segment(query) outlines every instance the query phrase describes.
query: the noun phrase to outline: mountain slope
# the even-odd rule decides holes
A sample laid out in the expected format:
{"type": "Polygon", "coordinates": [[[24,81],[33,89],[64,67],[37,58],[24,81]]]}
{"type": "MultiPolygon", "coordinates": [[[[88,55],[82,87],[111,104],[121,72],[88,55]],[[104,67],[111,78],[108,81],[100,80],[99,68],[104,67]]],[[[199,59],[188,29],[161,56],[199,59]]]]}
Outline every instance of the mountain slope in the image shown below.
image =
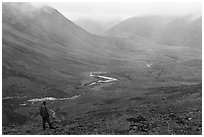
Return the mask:
{"type": "Polygon", "coordinates": [[[166,45],[188,46],[197,48],[201,48],[202,46],[201,39],[202,35],[201,33],[202,27],[201,22],[202,24],[202,18],[200,17],[192,20],[190,16],[178,17],[170,16],[165,17],[159,16],[145,16],[143,17],[136,17],[130,18],[118,24],[105,33],[107,34],[105,35],[116,36],[127,36],[125,37],[134,36],[140,36],[152,41],[153,41],[159,44],[166,45]]]}
{"type": "Polygon", "coordinates": [[[109,20],[105,21],[101,20],[102,21],[97,20],[96,22],[96,20],[86,19],[80,18],[76,20],[73,22],[85,29],[89,32],[95,34],[101,35],[115,25],[119,22],[121,21],[118,19],[109,20]]]}
{"type": "MultiPolygon", "coordinates": [[[[92,117],[92,112],[100,113],[100,110],[107,112],[101,117],[104,117],[113,110],[116,110],[116,115],[121,109],[122,113],[128,107],[132,105],[132,109],[142,103],[146,104],[148,99],[153,98],[153,100],[148,100],[158,103],[158,98],[159,94],[151,94],[148,98],[144,100],[146,93],[150,93],[152,88],[163,87],[184,86],[196,84],[202,82],[202,62],[200,49],[189,47],[183,47],[163,45],[159,45],[144,37],[132,34],[129,38],[119,37],[110,37],[93,35],[73,23],[56,10],[50,7],[46,6],[39,8],[35,8],[28,3],[3,3],[2,6],[2,49],[3,53],[2,58],[2,96],[3,94],[2,104],[3,126],[6,126],[18,123],[23,124],[20,128],[15,126],[7,127],[10,129],[23,129],[29,126],[29,130],[25,132],[21,132],[21,134],[32,134],[32,129],[38,126],[37,133],[40,129],[39,124],[40,120],[39,113],[39,108],[43,97],[51,97],[55,100],[47,100],[48,107],[52,109],[51,113],[59,119],[62,127],[69,125],[69,121],[73,118],[74,127],[76,127],[77,132],[70,131],[74,134],[79,132],[75,116],[84,116],[88,115],[88,119],[92,117]],[[104,82],[105,77],[111,77],[117,80],[110,82],[104,82]],[[101,77],[92,77],[91,74],[97,72],[102,75],[101,77]],[[36,99],[41,101],[34,102],[30,101],[36,99]],[[101,71],[106,73],[99,73],[101,71]]],[[[195,104],[199,104],[197,110],[200,110],[200,94],[196,93],[195,104]]],[[[112,123],[117,116],[112,119],[107,119],[107,123],[112,123]]],[[[125,112],[123,117],[133,113],[125,112]]],[[[84,122],[82,118],[81,124],[86,123],[86,117],[84,122]]],[[[188,106],[190,110],[195,107],[188,106]]],[[[197,120],[200,120],[199,114],[197,120]]],[[[104,133],[110,133],[109,131],[104,133]]]]}
{"type": "MultiPolygon", "coordinates": [[[[57,94],[58,96],[60,91],[62,96],[66,93],[71,94],[75,93],[74,87],[80,86],[81,72],[102,69],[122,69],[131,68],[133,69],[138,66],[138,61],[143,61],[142,66],[147,60],[158,61],[165,61],[170,59],[166,53],[174,51],[171,47],[154,44],[150,41],[141,37],[131,39],[107,37],[102,37],[88,33],[88,32],[76,25],[66,18],[56,10],[48,6],[37,8],[32,7],[32,5],[28,3],[3,3],[2,30],[3,35],[2,39],[3,43],[2,47],[3,49],[3,96],[25,94],[29,94],[42,95],[42,93],[57,94]],[[32,90],[26,91],[31,88],[22,88],[15,94],[12,89],[19,88],[22,83],[26,87],[24,80],[27,81],[28,85],[31,84],[35,91],[32,90]],[[48,92],[38,87],[42,87],[46,85],[51,87],[48,92]],[[12,83],[19,79],[23,82],[18,82],[11,89],[12,83]]],[[[180,53],[185,50],[187,53],[178,54],[176,55],[178,59],[187,60],[196,58],[201,55],[192,54],[190,49],[186,49],[178,48],[176,52],[180,53]]],[[[150,35],[149,31],[153,31],[149,18],[144,17],[144,21],[146,22],[140,30],[134,30],[146,35],[150,35]],[[146,31],[142,31],[144,27],[146,31]],[[149,27],[145,28],[146,27],[149,23],[149,27]]],[[[161,18],[158,18],[155,25],[159,22],[161,18]]],[[[192,23],[197,25],[197,22],[192,23]]],[[[134,21],[132,24],[134,28],[134,21]]],[[[127,25],[127,32],[129,27],[127,25]]]]}
{"type": "MultiPolygon", "coordinates": [[[[63,85],[64,81],[68,81],[71,86],[78,80],[78,72],[87,70],[99,68],[102,66],[110,66],[114,62],[119,62],[121,55],[113,50],[118,50],[117,47],[124,43],[128,47],[128,42],[115,42],[119,40],[109,40],[106,38],[93,35],[87,32],[67,19],[56,10],[50,7],[35,8],[31,5],[27,3],[3,3],[3,26],[2,30],[3,34],[3,71],[9,71],[4,75],[4,79],[6,82],[7,75],[21,75],[25,78],[27,77],[32,79],[41,83],[54,85],[60,87],[63,85]]],[[[8,89],[7,86],[2,89],[8,89]]],[[[128,53],[130,51],[123,51],[128,53]]],[[[126,50],[125,48],[120,50],[126,50]]]]}

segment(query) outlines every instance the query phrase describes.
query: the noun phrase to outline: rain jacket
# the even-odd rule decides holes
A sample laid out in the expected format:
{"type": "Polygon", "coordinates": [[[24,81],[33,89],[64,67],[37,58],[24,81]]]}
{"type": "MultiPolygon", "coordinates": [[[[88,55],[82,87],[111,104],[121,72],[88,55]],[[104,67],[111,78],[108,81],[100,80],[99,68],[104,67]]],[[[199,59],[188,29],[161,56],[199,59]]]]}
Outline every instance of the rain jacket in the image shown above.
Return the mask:
{"type": "Polygon", "coordinates": [[[49,114],[45,105],[43,105],[42,107],[41,105],[40,111],[40,115],[45,118],[50,116],[49,115],[49,114]]]}

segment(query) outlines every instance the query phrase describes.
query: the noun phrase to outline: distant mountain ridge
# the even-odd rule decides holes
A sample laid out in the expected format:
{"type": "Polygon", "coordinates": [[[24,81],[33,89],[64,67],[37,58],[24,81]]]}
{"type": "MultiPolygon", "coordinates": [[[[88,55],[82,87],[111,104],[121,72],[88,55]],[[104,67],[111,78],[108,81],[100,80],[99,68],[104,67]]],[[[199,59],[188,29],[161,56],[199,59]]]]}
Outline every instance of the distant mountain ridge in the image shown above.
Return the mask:
{"type": "Polygon", "coordinates": [[[112,27],[118,23],[122,21],[120,19],[106,20],[107,21],[100,20],[96,20],[98,21],[94,20],[81,18],[78,19],[73,21],[75,23],[88,31],[88,32],[99,35],[102,35],[112,27]]]}
{"type": "Polygon", "coordinates": [[[191,17],[187,16],[180,17],[172,16],[158,16],[154,15],[156,16],[150,16],[136,17],[130,18],[116,25],[106,32],[106,35],[113,36],[120,36],[124,37],[135,36],[140,36],[153,41],[159,44],[170,45],[185,46],[189,46],[199,48],[203,47],[202,46],[202,42],[200,43],[202,36],[202,17],[198,17],[198,18],[192,20],[191,17]]]}

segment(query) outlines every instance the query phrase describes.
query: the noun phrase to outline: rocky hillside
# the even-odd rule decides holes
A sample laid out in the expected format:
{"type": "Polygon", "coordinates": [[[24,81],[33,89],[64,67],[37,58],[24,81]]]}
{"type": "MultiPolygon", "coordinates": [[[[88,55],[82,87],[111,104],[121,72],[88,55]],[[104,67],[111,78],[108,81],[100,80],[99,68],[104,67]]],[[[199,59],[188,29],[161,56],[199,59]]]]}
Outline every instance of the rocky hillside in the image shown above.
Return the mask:
{"type": "MultiPolygon", "coordinates": [[[[202,134],[202,88],[200,83],[199,85],[187,86],[170,87],[154,88],[148,90],[148,92],[135,96],[129,97],[125,99],[126,106],[120,106],[114,107],[107,109],[101,109],[96,111],[92,111],[85,113],[81,113],[77,115],[73,116],[61,121],[59,113],[56,117],[51,116],[52,123],[56,129],[49,129],[44,130],[42,129],[40,116],[38,115],[28,120],[25,124],[21,125],[11,125],[3,128],[3,134],[10,134],[14,135],[23,134],[45,135],[43,134],[54,135],[64,135],[70,134],[74,135],[85,134],[118,134],[122,135],[133,134],[142,135],[140,134],[166,135],[172,134],[181,135],[185,134],[192,135],[202,134]]],[[[112,104],[115,101],[113,100],[106,103],[112,104]]],[[[105,105],[96,103],[95,105],[105,105]]]]}

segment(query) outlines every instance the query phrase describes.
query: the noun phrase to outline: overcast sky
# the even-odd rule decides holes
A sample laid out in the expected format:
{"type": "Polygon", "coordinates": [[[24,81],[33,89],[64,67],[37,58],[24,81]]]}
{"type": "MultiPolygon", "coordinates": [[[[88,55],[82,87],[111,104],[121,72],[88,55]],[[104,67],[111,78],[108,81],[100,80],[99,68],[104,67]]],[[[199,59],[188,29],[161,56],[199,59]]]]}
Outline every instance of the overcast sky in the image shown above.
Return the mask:
{"type": "Polygon", "coordinates": [[[100,2],[93,3],[95,2],[83,2],[73,3],[68,2],[70,3],[45,3],[55,8],[56,9],[69,19],[72,20],[76,20],[80,18],[84,18],[96,20],[105,20],[120,19],[124,19],[135,16],[150,15],[176,15],[180,16],[189,14],[196,15],[201,15],[202,13],[202,7],[201,3],[154,3],[123,3],[125,2],[119,3],[110,3],[108,2],[104,3],[100,2]]]}

